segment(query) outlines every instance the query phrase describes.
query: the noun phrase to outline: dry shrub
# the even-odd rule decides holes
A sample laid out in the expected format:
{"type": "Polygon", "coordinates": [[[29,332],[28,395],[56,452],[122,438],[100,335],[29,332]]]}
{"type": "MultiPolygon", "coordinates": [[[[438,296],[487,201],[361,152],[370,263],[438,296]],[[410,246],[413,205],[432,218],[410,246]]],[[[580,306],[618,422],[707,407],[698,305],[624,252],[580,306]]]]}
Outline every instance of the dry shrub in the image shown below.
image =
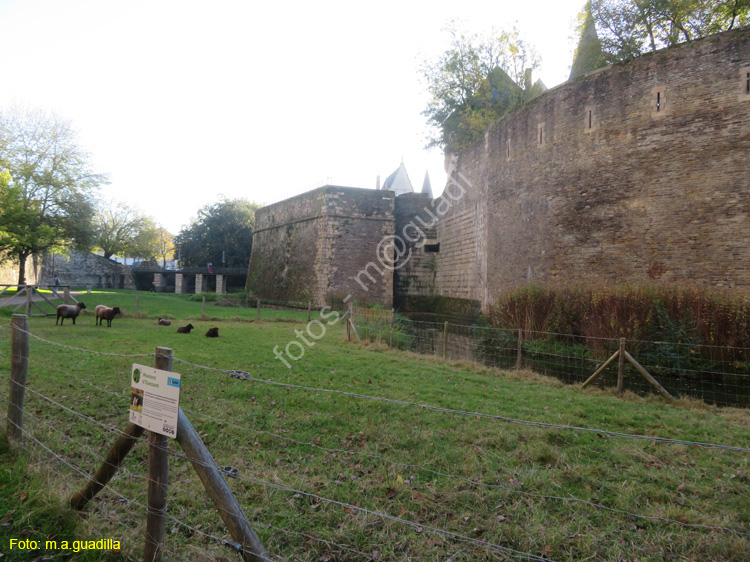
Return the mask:
{"type": "Polygon", "coordinates": [[[750,347],[750,298],[746,295],[722,290],[674,285],[653,285],[644,284],[594,287],[554,287],[538,285],[529,285],[504,294],[490,310],[488,315],[490,323],[495,327],[515,330],[521,328],[526,332],[524,339],[547,336],[529,332],[550,332],[584,338],[593,349],[611,347],[606,340],[624,338],[631,341],[662,340],[690,340],[707,346],[730,347],[750,347]]]}

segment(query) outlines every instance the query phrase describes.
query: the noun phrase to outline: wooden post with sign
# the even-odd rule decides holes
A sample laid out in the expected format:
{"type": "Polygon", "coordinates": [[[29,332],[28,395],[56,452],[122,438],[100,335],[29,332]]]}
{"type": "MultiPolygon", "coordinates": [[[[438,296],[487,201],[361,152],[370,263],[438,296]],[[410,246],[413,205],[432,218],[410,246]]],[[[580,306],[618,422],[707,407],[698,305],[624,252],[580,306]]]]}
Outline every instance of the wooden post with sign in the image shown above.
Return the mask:
{"type": "MultiPolygon", "coordinates": [[[[149,435],[149,460],[148,505],[144,554],[143,558],[145,562],[157,562],[161,560],[164,545],[165,533],[165,518],[167,503],[168,471],[168,437],[150,430],[149,435]]],[[[170,348],[156,347],[155,368],[166,371],[172,371],[173,365],[173,353],[170,348]]]]}

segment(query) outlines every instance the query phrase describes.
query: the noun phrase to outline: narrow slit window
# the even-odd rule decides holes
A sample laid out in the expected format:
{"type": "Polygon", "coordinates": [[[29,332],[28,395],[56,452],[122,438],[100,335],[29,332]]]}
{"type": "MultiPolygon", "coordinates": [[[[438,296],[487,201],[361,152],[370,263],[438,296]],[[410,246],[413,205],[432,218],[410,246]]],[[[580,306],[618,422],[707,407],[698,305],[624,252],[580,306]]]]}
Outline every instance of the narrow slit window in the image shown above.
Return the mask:
{"type": "Polygon", "coordinates": [[[660,86],[652,89],[652,97],[651,114],[652,118],[663,118],[670,114],[672,110],[669,106],[669,102],[667,94],[667,86],[660,86]]]}
{"type": "Polygon", "coordinates": [[[596,109],[594,105],[589,105],[584,107],[584,129],[585,133],[591,133],[595,131],[598,126],[595,113],[596,113],[596,109]]]}
{"type": "Polygon", "coordinates": [[[739,69],[739,80],[738,101],[745,102],[750,102],[750,66],[744,66],[739,69]]]}
{"type": "Polygon", "coordinates": [[[440,243],[436,243],[434,244],[425,244],[424,247],[426,253],[439,253],[440,245],[440,243]]]}

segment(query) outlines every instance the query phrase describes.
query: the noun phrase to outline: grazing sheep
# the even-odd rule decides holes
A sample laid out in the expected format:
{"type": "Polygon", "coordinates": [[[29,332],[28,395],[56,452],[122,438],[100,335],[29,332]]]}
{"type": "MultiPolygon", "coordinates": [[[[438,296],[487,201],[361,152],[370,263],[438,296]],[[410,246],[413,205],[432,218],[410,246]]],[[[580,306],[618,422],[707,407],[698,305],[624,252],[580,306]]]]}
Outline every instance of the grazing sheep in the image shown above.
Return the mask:
{"type": "Polygon", "coordinates": [[[87,308],[83,302],[78,302],[75,306],[71,305],[65,305],[65,304],[57,306],[56,325],[57,325],[59,320],[61,326],[64,324],[64,319],[71,318],[74,325],[76,317],[80,314],[81,310],[87,308]]]}
{"type": "Polygon", "coordinates": [[[205,333],[205,337],[218,338],[219,336],[218,329],[219,328],[215,327],[210,329],[205,333]]]}
{"type": "Polygon", "coordinates": [[[96,325],[103,325],[102,319],[107,321],[107,326],[111,327],[112,322],[113,318],[121,313],[121,310],[117,307],[110,308],[105,305],[97,305],[95,309],[95,321],[96,325]]]}
{"type": "Polygon", "coordinates": [[[171,321],[161,318],[159,318],[158,321],[158,325],[165,326],[169,326],[171,325],[171,321]]]}
{"type": "Polygon", "coordinates": [[[186,325],[188,326],[178,327],[177,329],[177,333],[185,333],[189,334],[192,329],[195,327],[191,324],[186,325]]]}

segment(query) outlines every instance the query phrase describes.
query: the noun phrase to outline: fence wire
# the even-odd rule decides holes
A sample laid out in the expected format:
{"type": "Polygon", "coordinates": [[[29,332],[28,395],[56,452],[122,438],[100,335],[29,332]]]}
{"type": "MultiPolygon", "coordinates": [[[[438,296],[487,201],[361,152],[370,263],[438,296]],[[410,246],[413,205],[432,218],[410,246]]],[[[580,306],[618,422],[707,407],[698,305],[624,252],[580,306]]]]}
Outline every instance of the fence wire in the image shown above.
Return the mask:
{"type": "MultiPolygon", "coordinates": [[[[746,512],[724,513],[723,498],[742,492],[749,448],[509,418],[500,414],[449,407],[452,397],[442,405],[250,377],[234,379],[231,371],[174,358],[204,390],[189,395],[197,404],[183,407],[211,451],[218,466],[237,469],[225,472],[233,491],[274,560],[374,560],[439,559],[452,560],[533,560],[572,559],[570,552],[544,552],[544,544],[516,541],[509,523],[532,527],[534,510],[545,509],[551,525],[566,526],[579,521],[589,534],[612,519],[657,535],[672,533],[675,526],[688,529],[697,544],[718,534],[736,547],[749,544],[746,512]],[[578,454],[604,459],[616,448],[609,443],[624,437],[635,467],[645,462],[662,468],[653,475],[666,490],[707,477],[722,482],[715,498],[689,513],[665,497],[626,509],[596,501],[596,492],[574,485],[562,464],[525,466],[514,442],[558,443],[562,431],[570,432],[578,454]],[[408,422],[415,435],[402,445],[378,440],[408,422]],[[449,417],[462,436],[454,442],[436,421],[449,417]],[[539,480],[539,471],[554,474],[551,485],[539,480]],[[427,462],[414,460],[431,447],[427,462]],[[510,456],[521,459],[517,467],[509,467],[510,456]],[[658,453],[656,445],[669,444],[671,449],[658,453]]],[[[87,481],[102,462],[111,443],[123,430],[123,412],[127,410],[129,374],[132,361],[152,355],[98,354],[94,368],[86,351],[36,337],[32,340],[27,398],[26,447],[36,456],[35,470],[43,471],[52,459],[61,470],[53,475],[62,501],[87,481]],[[65,350],[48,363],[33,359],[41,346],[65,350]]],[[[170,444],[170,479],[167,536],[169,560],[233,559],[235,546],[205,495],[187,457],[170,444]]],[[[406,320],[391,321],[390,312],[373,313],[365,323],[355,309],[355,325],[363,338],[376,334],[382,343],[415,341],[430,354],[455,360],[477,352],[467,341],[491,339],[485,354],[492,361],[517,362],[518,335],[482,327],[456,325],[454,333],[441,322],[416,323],[420,333],[406,320]]],[[[93,502],[90,535],[111,538],[116,531],[127,543],[123,556],[138,560],[142,553],[142,533],[148,475],[144,462],[148,449],[142,439],[116,477],[93,502]]],[[[522,361],[534,354],[552,363],[563,354],[534,344],[522,349],[522,361]]],[[[522,347],[547,334],[522,334],[522,347]]],[[[603,339],[605,357],[619,342],[603,339]]],[[[621,465],[610,470],[627,473],[635,469],[621,465]]],[[[697,504],[689,495],[677,495],[697,504]]]]}
{"type": "MultiPolygon", "coordinates": [[[[387,311],[356,308],[352,310],[353,322],[361,338],[399,349],[453,361],[468,361],[503,369],[528,369],[540,374],[554,377],[568,384],[581,385],[619,348],[619,339],[590,337],[546,332],[522,331],[448,322],[417,321],[387,311]]],[[[750,348],[709,346],[696,343],[628,340],[625,348],[672,396],[694,398],[716,406],[750,407],[750,348]]],[[[629,362],[624,363],[624,389],[643,396],[658,392],[629,362]]],[[[600,375],[593,385],[603,388],[617,386],[618,368],[616,362],[600,375]]]]}

